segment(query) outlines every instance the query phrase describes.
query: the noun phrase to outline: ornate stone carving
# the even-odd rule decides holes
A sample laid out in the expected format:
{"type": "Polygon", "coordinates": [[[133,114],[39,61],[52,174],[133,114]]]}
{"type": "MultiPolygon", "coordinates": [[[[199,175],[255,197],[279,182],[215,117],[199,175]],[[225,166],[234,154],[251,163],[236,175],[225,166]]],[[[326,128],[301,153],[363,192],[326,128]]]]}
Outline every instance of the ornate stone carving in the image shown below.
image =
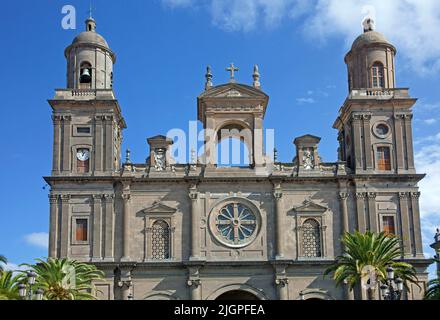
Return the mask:
{"type": "Polygon", "coordinates": [[[362,192],[356,192],[355,195],[356,199],[365,199],[366,195],[366,193],[362,192]]]}
{"type": "Polygon", "coordinates": [[[313,153],[309,148],[305,149],[304,148],[303,155],[303,159],[302,157],[303,163],[303,165],[304,169],[309,170],[313,170],[315,165],[315,161],[313,153]]]}
{"type": "Polygon", "coordinates": [[[411,192],[411,198],[415,199],[419,199],[421,195],[421,193],[419,192],[411,192]]]}
{"type": "Polygon", "coordinates": [[[275,281],[276,285],[278,285],[284,287],[288,285],[289,281],[289,279],[287,278],[277,278],[275,281]]]}
{"type": "Polygon", "coordinates": [[[64,203],[68,203],[70,201],[71,197],[71,195],[61,195],[61,201],[64,203]]]}
{"type": "Polygon", "coordinates": [[[59,197],[58,195],[50,194],[49,196],[49,200],[50,204],[56,204],[58,201],[59,197]]]}
{"type": "Polygon", "coordinates": [[[187,285],[190,287],[197,287],[201,286],[201,280],[199,279],[190,279],[187,281],[187,285]]]}
{"type": "Polygon", "coordinates": [[[345,200],[349,197],[349,193],[347,192],[340,192],[339,195],[339,199],[341,200],[345,200]]]}
{"type": "Polygon", "coordinates": [[[368,192],[367,194],[367,198],[370,199],[375,199],[377,195],[375,192],[368,192]]]}
{"type": "Polygon", "coordinates": [[[125,193],[121,195],[123,196],[122,197],[124,201],[129,201],[131,198],[131,194],[125,193]]]}
{"type": "Polygon", "coordinates": [[[104,201],[107,202],[112,202],[114,198],[114,194],[105,194],[104,197],[104,201]]]}
{"type": "Polygon", "coordinates": [[[166,168],[166,150],[163,148],[158,148],[154,150],[154,154],[155,166],[156,171],[164,171],[166,168]]]}
{"type": "Polygon", "coordinates": [[[399,199],[407,199],[409,195],[407,192],[399,192],[399,199]]]}

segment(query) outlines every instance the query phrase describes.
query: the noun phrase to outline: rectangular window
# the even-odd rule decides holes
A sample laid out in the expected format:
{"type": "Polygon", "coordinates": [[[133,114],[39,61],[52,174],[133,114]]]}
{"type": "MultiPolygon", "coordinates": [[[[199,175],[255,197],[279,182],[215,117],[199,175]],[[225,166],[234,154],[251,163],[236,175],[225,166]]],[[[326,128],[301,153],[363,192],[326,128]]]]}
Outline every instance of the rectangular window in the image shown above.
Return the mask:
{"type": "Polygon", "coordinates": [[[77,127],[77,133],[80,134],[90,134],[90,127],[77,127]]]}
{"type": "Polygon", "coordinates": [[[391,161],[390,148],[388,147],[378,147],[377,150],[377,156],[378,170],[386,171],[390,171],[391,169],[391,161]]]}
{"type": "Polygon", "coordinates": [[[88,220],[86,219],[76,219],[75,238],[75,240],[80,242],[84,242],[88,241],[88,220]]]}
{"type": "Polygon", "coordinates": [[[395,235],[395,226],[394,217],[392,216],[383,216],[382,221],[383,227],[383,231],[387,234],[395,235]]]}

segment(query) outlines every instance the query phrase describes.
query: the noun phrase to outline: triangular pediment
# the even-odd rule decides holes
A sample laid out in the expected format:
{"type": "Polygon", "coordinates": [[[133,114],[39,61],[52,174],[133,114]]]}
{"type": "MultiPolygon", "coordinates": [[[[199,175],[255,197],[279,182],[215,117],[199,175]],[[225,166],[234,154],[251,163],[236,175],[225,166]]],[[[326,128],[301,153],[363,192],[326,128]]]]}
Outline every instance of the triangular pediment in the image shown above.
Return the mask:
{"type": "Polygon", "coordinates": [[[328,210],[328,208],[315,203],[314,202],[310,200],[306,200],[302,205],[293,209],[294,211],[301,212],[324,212],[328,210]]]}
{"type": "Polygon", "coordinates": [[[172,214],[176,212],[178,210],[177,209],[167,206],[159,202],[155,202],[151,207],[141,210],[146,214],[172,214]]]}
{"type": "Polygon", "coordinates": [[[268,97],[265,93],[258,89],[247,85],[234,83],[227,84],[221,85],[213,87],[203,93],[198,97],[202,99],[205,98],[251,98],[256,99],[261,98],[265,99],[268,97]]]}

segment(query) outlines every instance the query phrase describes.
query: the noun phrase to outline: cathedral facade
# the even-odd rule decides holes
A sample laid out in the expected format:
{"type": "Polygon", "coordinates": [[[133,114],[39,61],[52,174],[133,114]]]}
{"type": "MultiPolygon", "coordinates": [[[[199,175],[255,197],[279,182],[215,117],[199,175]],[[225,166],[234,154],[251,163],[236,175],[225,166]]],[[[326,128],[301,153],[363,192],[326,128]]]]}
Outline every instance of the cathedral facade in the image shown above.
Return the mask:
{"type": "Polygon", "coordinates": [[[54,129],[52,174],[44,178],[50,186],[50,233],[49,256],[69,258],[94,264],[105,273],[105,280],[95,284],[100,299],[246,299],[250,300],[343,299],[365,299],[365,290],[358,288],[350,293],[344,286],[336,287],[331,277],[323,277],[323,273],[342,252],[340,238],[344,232],[384,231],[400,236],[402,245],[402,258],[416,267],[422,291],[414,285],[403,296],[408,299],[421,299],[427,279],[426,267],[431,263],[423,255],[420,221],[418,183],[425,175],[415,173],[412,132],[412,108],[416,101],[406,88],[396,88],[394,59],[397,50],[383,35],[368,27],[355,41],[345,60],[348,67],[349,93],[333,124],[339,135],[338,161],[333,163],[323,162],[319,154],[319,137],[307,134],[295,139],[296,155],[292,163],[281,163],[263,151],[263,122],[270,100],[260,87],[258,67],[254,71],[252,85],[236,83],[233,74],[236,68],[231,64],[231,82],[214,86],[208,68],[205,89],[197,99],[198,118],[205,130],[205,153],[199,158],[193,157],[189,164],[177,164],[172,157],[172,139],[159,135],[147,139],[151,151],[145,163],[132,163],[128,153],[121,162],[122,133],[126,126],[121,108],[113,90],[113,66],[117,59],[103,37],[96,33],[96,22],[90,17],[86,22],[86,31],[79,34],[65,51],[67,62],[67,88],[56,90],[55,97],[50,100],[54,129]],[[249,150],[249,167],[222,167],[217,164],[217,145],[224,137],[218,133],[225,129],[243,141],[249,150]]]}

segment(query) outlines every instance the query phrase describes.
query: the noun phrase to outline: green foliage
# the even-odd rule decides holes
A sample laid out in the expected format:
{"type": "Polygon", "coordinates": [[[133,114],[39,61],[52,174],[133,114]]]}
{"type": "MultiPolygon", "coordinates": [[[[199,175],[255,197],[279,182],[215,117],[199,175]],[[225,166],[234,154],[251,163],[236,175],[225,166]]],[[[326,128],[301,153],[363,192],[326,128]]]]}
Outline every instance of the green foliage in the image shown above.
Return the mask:
{"type": "Polygon", "coordinates": [[[18,286],[21,276],[22,275],[14,275],[13,271],[4,271],[0,273],[0,300],[16,300],[20,299],[19,295],[18,294],[18,286]]]}
{"type": "Polygon", "coordinates": [[[0,273],[4,271],[4,267],[3,264],[7,264],[7,260],[5,256],[1,255],[0,256],[0,273]]]}
{"type": "Polygon", "coordinates": [[[398,260],[401,256],[400,240],[397,237],[388,235],[383,232],[379,234],[368,231],[364,234],[357,232],[352,234],[346,233],[341,240],[345,250],[344,255],[337,257],[336,263],[327,269],[324,274],[325,275],[332,273],[337,286],[346,283],[349,287],[351,291],[357,283],[361,283],[362,271],[365,266],[373,266],[376,272],[378,281],[383,282],[386,278],[386,269],[390,266],[394,268],[396,275],[401,277],[407,288],[407,282],[417,283],[416,272],[412,265],[398,260]]]}
{"type": "MultiPolygon", "coordinates": [[[[425,294],[425,297],[423,297],[427,300],[440,300],[440,271],[438,274],[438,278],[436,279],[430,280],[428,283],[428,288],[425,294]]],[[[440,260],[436,260],[437,263],[440,263],[440,260]]]]}
{"type": "Polygon", "coordinates": [[[98,270],[94,265],[79,262],[67,259],[62,259],[48,258],[46,262],[37,258],[37,263],[33,265],[25,264],[37,274],[35,288],[42,288],[44,291],[44,299],[51,300],[92,300],[96,299],[92,293],[93,287],[92,282],[103,278],[103,272],[98,270]]]}

